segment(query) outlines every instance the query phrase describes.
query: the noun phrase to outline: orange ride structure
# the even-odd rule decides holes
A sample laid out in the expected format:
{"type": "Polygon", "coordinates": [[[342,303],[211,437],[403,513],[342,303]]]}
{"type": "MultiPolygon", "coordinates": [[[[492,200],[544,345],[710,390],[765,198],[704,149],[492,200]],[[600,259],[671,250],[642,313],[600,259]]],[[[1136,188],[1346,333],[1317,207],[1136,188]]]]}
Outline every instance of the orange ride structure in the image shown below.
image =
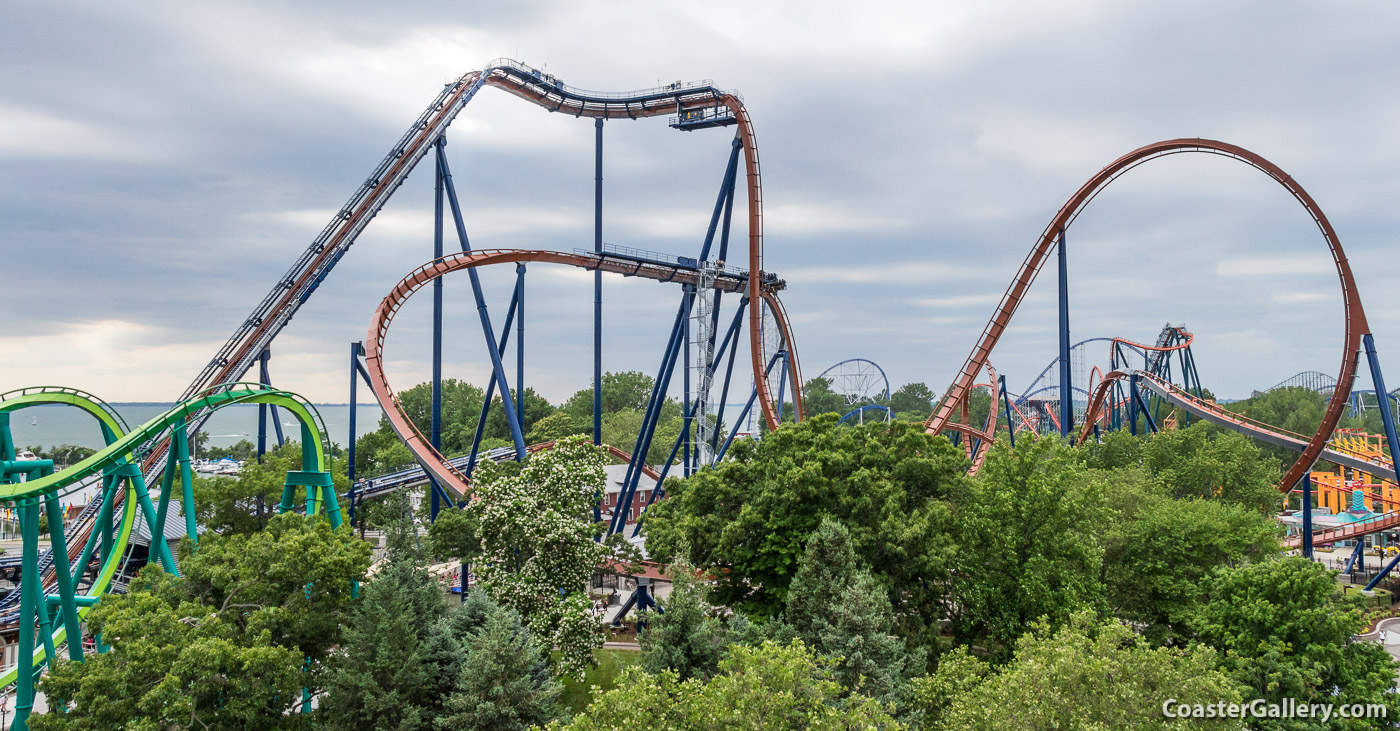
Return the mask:
{"type": "MultiPolygon", "coordinates": [[[[1243,418],[1180,389],[1145,370],[1116,370],[1103,374],[1094,391],[1078,439],[1088,439],[1108,404],[1128,409],[1128,423],[1135,429],[1139,409],[1146,410],[1144,393],[1152,393],[1193,415],[1274,444],[1298,450],[1299,454],[1280,482],[1279,489],[1286,493],[1303,486],[1305,505],[1312,505],[1311,468],[1319,458],[1359,468],[1376,466],[1328,447],[1349,399],[1361,356],[1365,354],[1376,394],[1387,394],[1372,335],[1352,269],[1331,222],[1309,193],[1280,167],[1243,147],[1220,141],[1196,138],[1167,140],[1143,146],[1116,159],[1085,182],[1056,213],[1026,257],[942,401],[925,424],[931,434],[952,430],[967,433],[969,428],[954,423],[958,414],[966,415],[968,395],[1033,282],[1054,251],[1058,259],[1061,390],[1059,426],[1063,436],[1074,431],[1069,350],[1069,318],[1065,241],[1069,228],[1086,207],[1106,186],[1136,167],[1167,156],[1188,153],[1220,155],[1255,168],[1282,186],[1301,204],[1317,226],[1336,268],[1344,311],[1344,338],[1335,388],[1318,429],[1310,436],[1298,437],[1243,418]],[[1120,384],[1127,384],[1127,398],[1119,402],[1109,396],[1120,384]]],[[[1316,541],[1330,543],[1400,526],[1400,512],[1318,535],[1316,541]]],[[[1314,541],[1309,509],[1304,511],[1303,534],[1296,539],[1305,554],[1311,555],[1314,541]]],[[[1382,407],[1388,444],[1398,444],[1394,413],[1382,407]]],[[[984,449],[994,433],[983,431],[975,435],[984,449]]],[[[1386,462],[1387,473],[1395,477],[1395,464],[1386,462]]]]}

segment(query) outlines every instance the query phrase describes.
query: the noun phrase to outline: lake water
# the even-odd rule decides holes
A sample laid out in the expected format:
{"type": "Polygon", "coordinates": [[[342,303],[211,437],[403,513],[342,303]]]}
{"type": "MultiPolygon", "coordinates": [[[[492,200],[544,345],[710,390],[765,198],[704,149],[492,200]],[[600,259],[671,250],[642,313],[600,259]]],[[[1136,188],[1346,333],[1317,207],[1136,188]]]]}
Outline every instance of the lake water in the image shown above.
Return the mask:
{"type": "MultiPolygon", "coordinates": [[[[16,444],[23,447],[69,444],[94,448],[105,446],[98,423],[89,415],[75,407],[56,405],[26,408],[11,415],[11,431],[16,444]]],[[[209,434],[209,446],[228,447],[244,439],[256,443],[258,423],[258,407],[254,405],[234,405],[214,413],[201,430],[209,434]]],[[[348,442],[349,405],[315,405],[333,442],[343,446],[348,442]]],[[[173,404],[133,403],[113,403],[112,407],[121,415],[128,425],[133,428],[168,410],[173,404]]],[[[382,411],[377,404],[359,404],[357,411],[357,437],[377,429],[382,411]]],[[[277,415],[288,438],[299,439],[299,426],[291,415],[279,409],[277,415]]],[[[275,444],[275,433],[269,416],[268,433],[269,445],[275,444]]]]}
{"type": "MultiPolygon", "coordinates": [[[[70,444],[98,449],[105,445],[96,421],[85,412],[70,406],[55,405],[26,408],[11,415],[11,432],[18,447],[51,447],[61,444],[70,444]]],[[[208,446],[228,447],[244,439],[256,443],[258,415],[257,405],[234,405],[215,412],[201,430],[209,434],[208,446]]],[[[349,405],[315,405],[327,429],[331,441],[342,446],[348,443],[349,405]]],[[[171,408],[172,404],[138,403],[115,403],[111,406],[134,428],[171,408]]],[[[357,412],[357,437],[377,429],[382,412],[378,404],[359,404],[357,412]]],[[[299,429],[294,418],[280,409],[277,414],[284,425],[284,433],[290,438],[299,439],[299,429]]],[[[738,418],[744,404],[726,404],[724,415],[727,421],[738,418]]],[[[275,434],[269,416],[268,433],[269,446],[275,443],[275,434]]],[[[747,423],[740,428],[747,431],[747,423]]]]}

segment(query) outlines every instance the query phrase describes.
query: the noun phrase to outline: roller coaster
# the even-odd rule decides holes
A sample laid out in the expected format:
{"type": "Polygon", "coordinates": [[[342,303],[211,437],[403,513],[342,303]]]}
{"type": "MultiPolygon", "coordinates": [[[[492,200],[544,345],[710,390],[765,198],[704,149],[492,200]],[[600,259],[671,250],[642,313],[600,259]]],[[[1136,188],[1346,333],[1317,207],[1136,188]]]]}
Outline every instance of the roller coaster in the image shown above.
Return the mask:
{"type": "MultiPolygon", "coordinates": [[[[164,533],[178,481],[187,540],[197,542],[188,436],[215,411],[239,403],[286,409],[300,423],[303,470],[288,473],[279,510],[294,510],[298,490],[305,489],[307,513],[325,515],[334,524],[354,521],[357,501],[413,486],[427,486],[434,514],[471,498],[471,474],[480,459],[521,459],[552,444],[526,444],[523,407],[526,273],[531,266],[570,267],[593,273],[593,440],[628,467],[612,515],[595,514],[613,534],[627,529],[643,475],[656,483],[647,502],[662,499],[673,465],[685,476],[723,459],[749,413],[759,413],[767,430],[804,416],[803,384],[790,321],[778,296],[787,283],[764,268],[761,177],[755,129],[739,95],[704,81],[622,93],[579,90],[540,70],[503,58],[447,84],[194,379],[172,409],[133,429],[105,402],[73,388],[31,388],[0,394],[0,501],[16,509],[23,530],[23,556],[2,566],[20,571],[19,589],[0,602],[0,624],[18,635],[19,663],[0,680],[16,688],[16,729],[26,729],[37,675],[65,644],[70,660],[82,660],[81,620],[112,586],[139,520],[150,529],[153,559],[173,574],[179,570],[164,533]],[[446,152],[447,129],[486,85],[561,115],[593,119],[596,139],[593,247],[571,251],[472,247],[446,152]],[[306,400],[267,384],[266,366],[272,344],[413,171],[431,152],[435,174],[433,258],[401,278],[373,310],[364,342],[350,344],[350,489],[341,497],[331,481],[324,425],[306,400]],[[736,128],[702,244],[692,257],[603,243],[603,123],[656,117],[681,131],[736,128]],[[602,281],[606,274],[680,287],[680,297],[632,451],[601,444],[602,281]],[[469,453],[444,455],[441,438],[442,302],[444,280],[464,274],[472,290],[491,373],[469,453]],[[428,433],[409,417],[388,376],[386,351],[391,325],[408,300],[427,287],[433,298],[433,398],[428,433]],[[99,423],[106,446],[78,464],[57,472],[50,460],[19,460],[8,426],[13,412],[48,403],[81,408],[99,423]],[[369,479],[354,478],[354,408],[360,383],[367,386],[417,466],[369,479]],[[681,372],[683,428],[658,468],[632,455],[648,455],[677,370],[681,372]],[[479,276],[483,269],[513,265],[516,279],[501,327],[495,327],[479,276]],[[723,417],[743,340],[747,339],[751,388],[741,416],[728,426],[723,417]],[[747,238],[742,268],[727,263],[741,162],[747,238]],[[482,450],[483,430],[492,407],[502,409],[512,438],[510,447],[482,450]],[[65,523],[58,499],[86,487],[97,487],[99,496],[65,523]],[[48,515],[52,551],[39,551],[39,505],[48,515]],[[445,253],[446,231],[455,233],[460,252],[445,253]],[[260,364],[263,383],[240,382],[260,364]],[[514,334],[514,384],[506,369],[514,334]],[[738,300],[726,321],[721,305],[738,300]]],[[[1175,139],[1140,147],[1105,166],[1074,193],[1038,237],[948,390],[923,426],[929,434],[945,434],[965,451],[972,473],[982,465],[1004,419],[1007,440],[1026,433],[1086,440],[1105,429],[1154,430],[1163,407],[1300,453],[1278,485],[1285,494],[1301,487],[1305,506],[1313,504],[1309,469],[1319,460],[1400,480],[1394,462],[1331,443],[1340,417],[1351,407],[1360,355],[1365,354],[1376,394],[1388,394],[1353,274],[1333,227],[1310,195],[1278,166],[1242,147],[1207,139],[1175,139]],[[1070,342],[1066,240],[1069,227],[1107,185],[1144,163],[1185,152],[1220,155],[1260,170],[1291,193],[1314,220],[1336,265],[1346,317],[1342,357],[1321,426],[1311,435],[1292,434],[1245,418],[1205,399],[1186,328],[1168,325],[1151,346],[1115,337],[1070,342]],[[994,349],[1053,250],[1059,263],[1059,355],[1017,397],[989,363],[994,349]],[[1075,374],[1075,358],[1106,342],[1110,365],[1075,374]],[[986,387],[993,407],[975,425],[968,396],[986,387]]],[[[1303,549],[1400,527],[1399,511],[1314,535],[1309,522],[1292,542],[1303,549]]],[[[1388,444],[1397,444],[1394,412],[1381,408],[1388,444]]],[[[858,410],[847,419],[889,418],[858,410]]]]}

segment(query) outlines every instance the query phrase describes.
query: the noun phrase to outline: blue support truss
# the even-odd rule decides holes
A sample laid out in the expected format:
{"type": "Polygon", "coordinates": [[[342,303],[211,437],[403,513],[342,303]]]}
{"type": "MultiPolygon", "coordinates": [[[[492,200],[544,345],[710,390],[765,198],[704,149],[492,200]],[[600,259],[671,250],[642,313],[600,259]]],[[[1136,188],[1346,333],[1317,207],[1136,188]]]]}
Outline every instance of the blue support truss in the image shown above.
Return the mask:
{"type": "MultiPolygon", "coordinates": [[[[501,349],[497,348],[493,329],[480,282],[479,275],[475,268],[468,268],[468,272],[484,338],[491,358],[493,382],[500,388],[502,401],[518,460],[524,460],[526,452],[524,437],[502,360],[501,349]]],[[[437,163],[442,173],[445,191],[462,251],[469,252],[471,248],[452,176],[444,150],[445,142],[437,147],[437,163]]],[[[486,403],[490,403],[489,396],[486,403]]]]}

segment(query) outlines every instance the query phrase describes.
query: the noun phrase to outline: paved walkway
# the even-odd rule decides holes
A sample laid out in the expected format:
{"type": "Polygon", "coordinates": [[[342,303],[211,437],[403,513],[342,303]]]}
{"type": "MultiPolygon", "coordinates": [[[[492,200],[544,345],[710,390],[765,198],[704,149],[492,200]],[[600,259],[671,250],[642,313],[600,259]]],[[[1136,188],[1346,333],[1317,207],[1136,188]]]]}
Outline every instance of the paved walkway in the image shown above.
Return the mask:
{"type": "MultiPolygon", "coordinates": [[[[1384,630],[1386,634],[1386,641],[1383,646],[1395,660],[1400,661],[1400,617],[1383,618],[1377,625],[1376,631],[1355,636],[1360,640],[1371,642],[1380,642],[1380,631],[1384,630]]],[[[1396,685],[1400,688],[1400,678],[1397,678],[1396,685]]]]}

